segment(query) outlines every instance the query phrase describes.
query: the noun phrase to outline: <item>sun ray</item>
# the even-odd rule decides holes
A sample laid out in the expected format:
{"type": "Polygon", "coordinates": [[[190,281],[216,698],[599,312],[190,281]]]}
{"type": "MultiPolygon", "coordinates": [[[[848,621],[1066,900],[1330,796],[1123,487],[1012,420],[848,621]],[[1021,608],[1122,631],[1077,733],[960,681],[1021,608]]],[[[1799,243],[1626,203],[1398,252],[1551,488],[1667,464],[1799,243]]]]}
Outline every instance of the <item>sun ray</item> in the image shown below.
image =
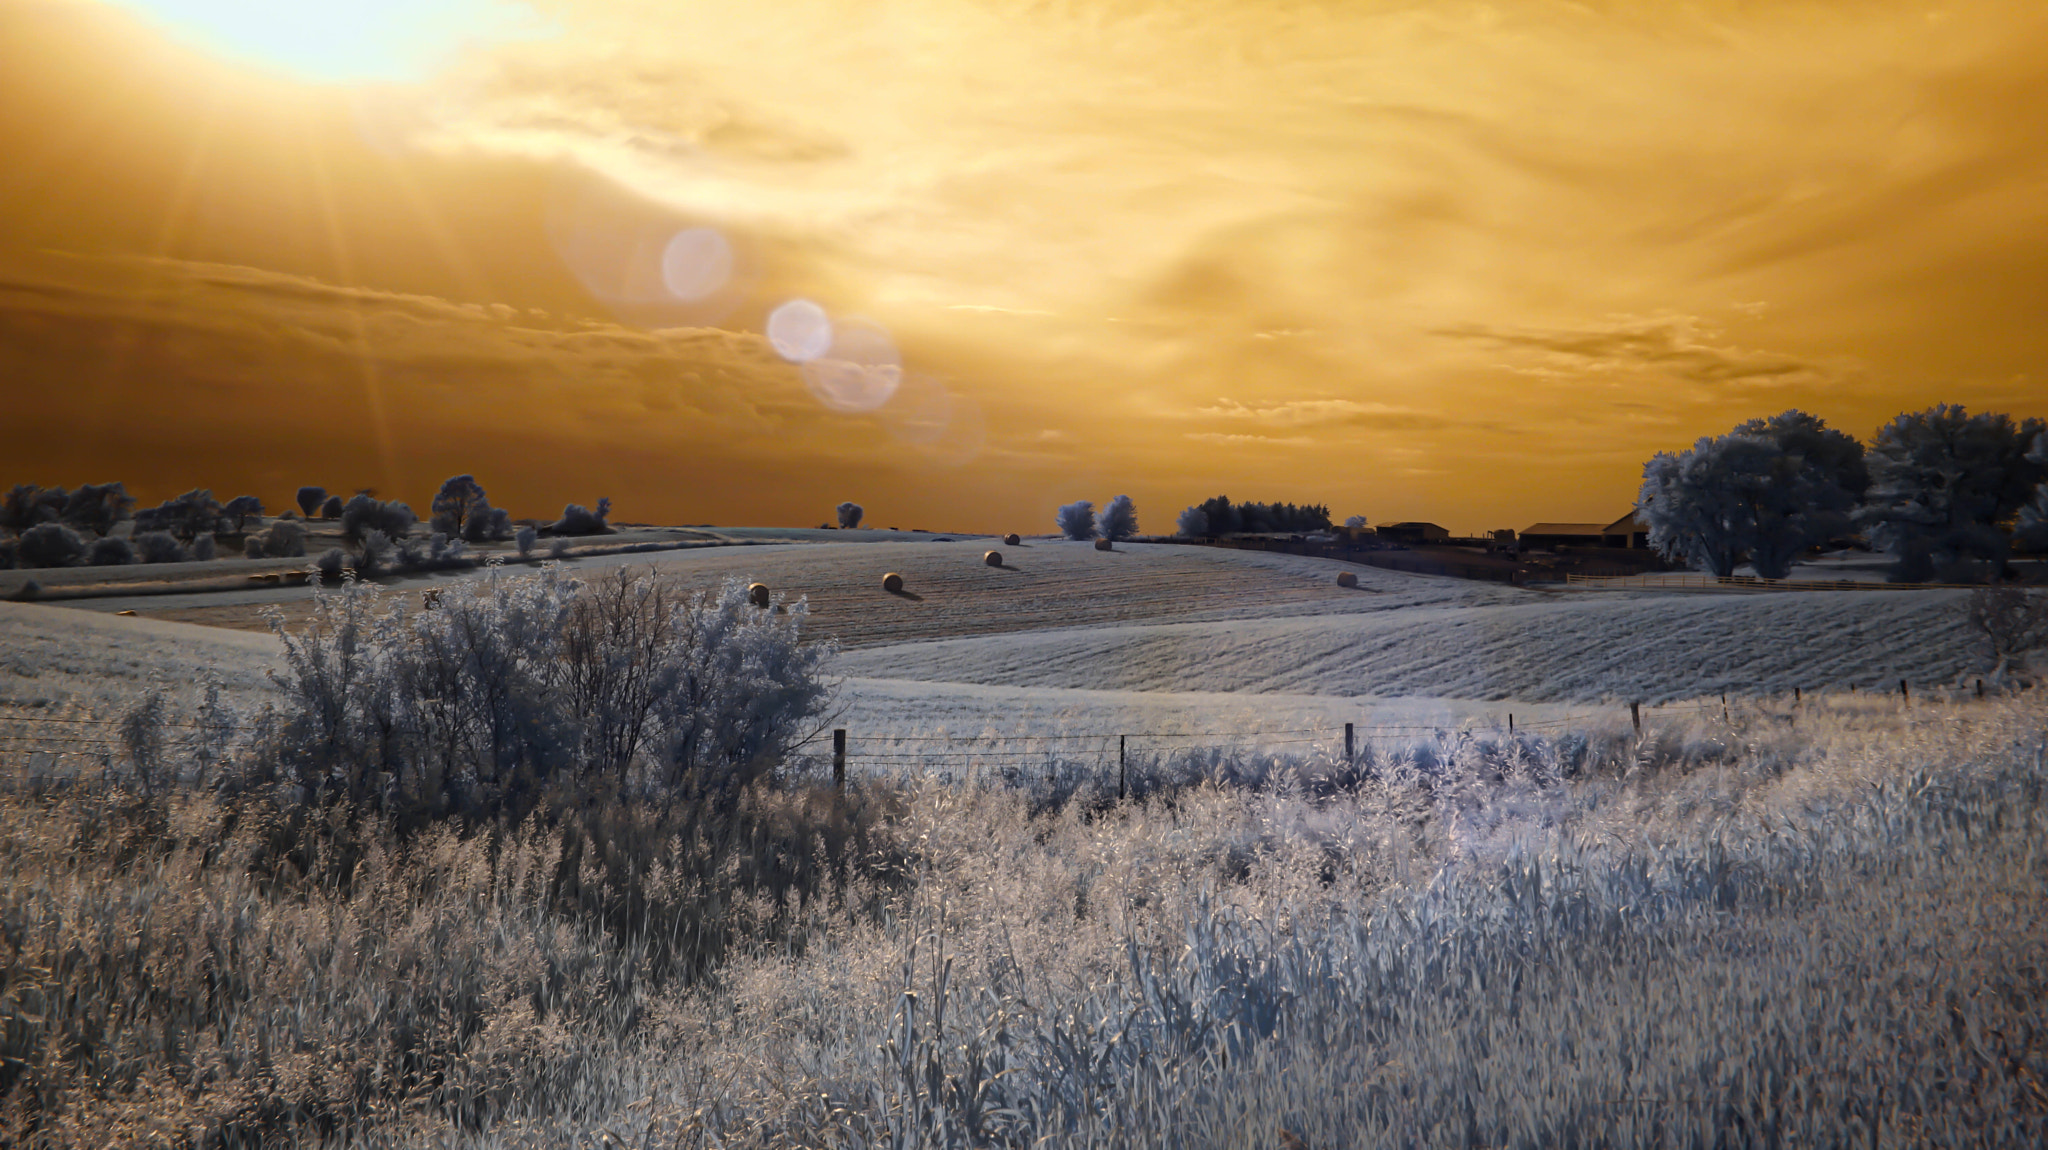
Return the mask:
{"type": "Polygon", "coordinates": [[[196,193],[199,176],[210,155],[214,138],[220,126],[226,94],[222,86],[216,83],[212,88],[191,145],[170,194],[166,199],[162,221],[149,249],[149,254],[159,259],[171,257],[173,244],[178,240],[181,219],[189,209],[196,193]]]}
{"type": "MultiPolygon", "coordinates": [[[[404,479],[395,448],[379,368],[371,349],[359,297],[347,295],[348,318],[354,339],[356,362],[362,377],[364,394],[379,455],[382,490],[387,493],[402,489],[404,479]]],[[[337,282],[346,290],[356,287],[353,262],[335,198],[331,173],[318,136],[307,136],[306,153],[314,190],[322,215],[337,282]]]]}
{"type": "Polygon", "coordinates": [[[399,160],[384,158],[383,162],[395,185],[408,202],[436,252],[475,301],[496,302],[503,298],[497,286],[469,257],[439,211],[425,192],[411,167],[399,160]]]}

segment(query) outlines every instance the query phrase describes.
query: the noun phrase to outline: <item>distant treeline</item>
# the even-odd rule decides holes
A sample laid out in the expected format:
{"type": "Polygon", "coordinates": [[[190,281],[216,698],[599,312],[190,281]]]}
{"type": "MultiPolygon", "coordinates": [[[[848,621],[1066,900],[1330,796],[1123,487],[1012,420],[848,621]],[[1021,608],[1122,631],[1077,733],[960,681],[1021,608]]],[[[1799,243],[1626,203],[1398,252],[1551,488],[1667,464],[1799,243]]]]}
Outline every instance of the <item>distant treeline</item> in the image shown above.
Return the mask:
{"type": "Polygon", "coordinates": [[[1303,505],[1282,502],[1270,503],[1253,502],[1233,504],[1227,496],[1219,495],[1187,509],[1181,516],[1182,533],[1189,535],[1222,535],[1238,533],[1284,533],[1326,530],[1332,526],[1328,506],[1319,504],[1303,505]]]}

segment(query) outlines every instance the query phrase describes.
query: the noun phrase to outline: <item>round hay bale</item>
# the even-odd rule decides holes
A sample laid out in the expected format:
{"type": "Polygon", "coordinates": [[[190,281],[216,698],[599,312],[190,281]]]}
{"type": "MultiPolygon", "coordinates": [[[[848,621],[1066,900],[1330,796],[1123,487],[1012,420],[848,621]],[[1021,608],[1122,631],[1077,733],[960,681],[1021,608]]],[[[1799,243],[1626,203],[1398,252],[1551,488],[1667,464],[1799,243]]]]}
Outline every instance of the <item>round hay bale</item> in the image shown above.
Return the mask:
{"type": "Polygon", "coordinates": [[[1113,550],[1113,545],[1110,539],[1104,538],[1097,538],[1094,544],[1096,550],[1101,551],[1109,551],[1113,550]]]}
{"type": "Polygon", "coordinates": [[[748,598],[751,604],[764,609],[770,605],[770,589],[766,584],[757,582],[749,585],[748,590],[748,598]]]}
{"type": "Polygon", "coordinates": [[[985,564],[992,567],[1001,567],[1003,564],[1003,557],[1000,551],[993,550],[985,552],[984,559],[985,564]]]}
{"type": "Polygon", "coordinates": [[[892,572],[885,575],[882,584],[884,591],[891,593],[897,593],[902,591],[904,584],[902,574],[892,572]]]}
{"type": "Polygon", "coordinates": [[[1003,540],[1004,544],[1012,547],[1021,545],[1021,535],[1014,533],[1004,535],[1003,540]]]}
{"type": "Polygon", "coordinates": [[[1337,583],[1340,587],[1349,588],[1355,588],[1358,584],[1357,573],[1345,571],[1338,574],[1337,583]]]}

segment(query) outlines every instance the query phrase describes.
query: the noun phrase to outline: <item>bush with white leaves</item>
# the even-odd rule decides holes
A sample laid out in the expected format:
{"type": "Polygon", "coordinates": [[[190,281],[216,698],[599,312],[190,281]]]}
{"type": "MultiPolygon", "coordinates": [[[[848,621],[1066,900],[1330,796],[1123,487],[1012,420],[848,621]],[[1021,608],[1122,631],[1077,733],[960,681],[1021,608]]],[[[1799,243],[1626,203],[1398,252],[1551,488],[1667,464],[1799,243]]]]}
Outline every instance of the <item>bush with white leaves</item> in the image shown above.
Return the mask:
{"type": "Polygon", "coordinates": [[[680,596],[653,579],[620,571],[588,587],[551,566],[517,577],[493,570],[476,589],[451,590],[429,611],[382,610],[376,586],[349,578],[338,592],[316,592],[310,629],[292,633],[274,613],[271,624],[285,645],[285,670],[274,676],[286,699],[275,758],[313,802],[343,798],[429,813],[515,817],[540,805],[556,784],[620,788],[653,803],[691,802],[729,806],[743,787],[779,764],[816,729],[829,697],[822,670],[832,645],[799,641],[808,608],[803,601],[765,612],[750,604],[747,580],[727,580],[718,590],[680,596]]]}

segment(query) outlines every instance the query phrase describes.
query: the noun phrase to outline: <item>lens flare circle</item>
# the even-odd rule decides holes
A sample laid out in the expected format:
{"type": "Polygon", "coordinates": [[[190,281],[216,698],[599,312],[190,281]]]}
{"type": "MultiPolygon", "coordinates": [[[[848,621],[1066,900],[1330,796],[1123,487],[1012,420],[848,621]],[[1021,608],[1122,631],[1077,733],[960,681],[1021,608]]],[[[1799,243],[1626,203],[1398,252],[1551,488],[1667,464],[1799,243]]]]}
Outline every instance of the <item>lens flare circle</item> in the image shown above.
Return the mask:
{"type": "Polygon", "coordinates": [[[833,323],[823,308],[809,300],[793,299],[777,307],[768,317],[766,333],[773,348],[785,360],[801,364],[817,359],[829,350],[833,342],[833,323]]]}
{"type": "Polygon", "coordinates": [[[860,317],[847,317],[831,322],[829,344],[821,354],[802,362],[803,379],[814,397],[829,410],[844,414],[870,413],[888,403],[902,383],[903,373],[900,355],[889,333],[877,322],[860,317]]]}
{"type": "Polygon", "coordinates": [[[701,301],[722,289],[731,277],[734,264],[733,249],[722,233],[711,227],[692,227],[676,233],[665,246],[661,263],[661,275],[666,289],[679,300],[687,302],[701,301]]]}

